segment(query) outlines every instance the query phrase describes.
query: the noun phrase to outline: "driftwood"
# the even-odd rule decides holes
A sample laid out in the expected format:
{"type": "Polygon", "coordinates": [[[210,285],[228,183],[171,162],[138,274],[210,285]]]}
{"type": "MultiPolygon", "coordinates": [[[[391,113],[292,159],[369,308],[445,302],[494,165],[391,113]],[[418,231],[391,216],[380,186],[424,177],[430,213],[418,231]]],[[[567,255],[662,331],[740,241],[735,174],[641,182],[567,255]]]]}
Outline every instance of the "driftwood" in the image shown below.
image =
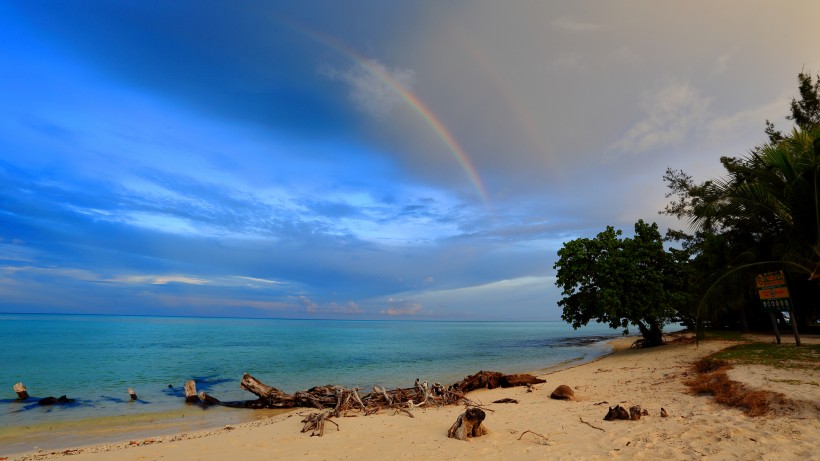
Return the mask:
{"type": "Polygon", "coordinates": [[[482,424],[486,416],[484,411],[479,408],[471,408],[466,411],[467,412],[460,414],[448,431],[448,437],[467,441],[471,438],[488,434],[489,430],[482,424]]]}
{"type": "Polygon", "coordinates": [[[196,384],[194,380],[189,380],[185,383],[184,387],[186,399],[186,402],[191,403],[195,403],[200,400],[197,394],[196,388],[196,384]]]}
{"type": "Polygon", "coordinates": [[[359,388],[348,389],[341,386],[328,385],[315,387],[290,394],[262,382],[245,372],[239,385],[259,398],[255,400],[232,402],[223,402],[202,392],[198,395],[189,393],[188,388],[190,381],[186,384],[186,400],[232,407],[255,408],[295,408],[300,407],[332,410],[332,416],[338,416],[347,410],[360,410],[366,414],[373,414],[384,408],[392,408],[402,411],[423,406],[430,407],[458,404],[472,404],[464,395],[468,391],[484,387],[510,387],[545,382],[530,375],[517,374],[508,376],[497,372],[480,371],[446,388],[439,383],[430,384],[426,381],[416,380],[412,388],[397,388],[392,390],[374,385],[371,392],[363,395],[359,395],[359,388]],[[195,396],[196,400],[188,400],[190,395],[195,396]]]}
{"type": "Polygon", "coordinates": [[[20,400],[25,400],[29,398],[29,395],[26,388],[23,384],[22,382],[17,382],[13,387],[14,392],[15,392],[20,400]]]}
{"type": "Polygon", "coordinates": [[[475,374],[466,377],[462,380],[450,386],[464,393],[474,390],[486,388],[489,389],[500,387],[504,388],[537,384],[546,382],[545,380],[537,378],[528,374],[521,374],[505,375],[499,372],[485,371],[482,370],[475,374]]]}
{"type": "MultiPolygon", "coordinates": [[[[609,421],[617,419],[626,420],[640,420],[641,416],[646,416],[650,413],[646,410],[642,409],[640,405],[631,406],[629,410],[617,404],[615,407],[609,407],[608,412],[604,419],[605,420],[609,421]]],[[[662,415],[666,411],[662,409],[662,415]]]]}
{"type": "Polygon", "coordinates": [[[38,402],[39,405],[45,406],[59,404],[67,404],[74,403],[76,399],[71,399],[63,395],[62,397],[56,398],[52,396],[41,399],[38,402]]]}
{"type": "Polygon", "coordinates": [[[623,407],[619,405],[614,406],[616,407],[609,407],[608,412],[604,418],[604,420],[609,421],[617,419],[627,420],[631,419],[630,418],[629,412],[623,407]]]}
{"type": "Polygon", "coordinates": [[[300,432],[304,433],[311,430],[311,436],[318,436],[320,437],[324,435],[324,430],[325,422],[329,422],[335,425],[338,431],[340,426],[329,418],[333,416],[332,412],[326,411],[319,413],[312,413],[306,416],[302,421],[304,424],[303,428],[300,432]]]}

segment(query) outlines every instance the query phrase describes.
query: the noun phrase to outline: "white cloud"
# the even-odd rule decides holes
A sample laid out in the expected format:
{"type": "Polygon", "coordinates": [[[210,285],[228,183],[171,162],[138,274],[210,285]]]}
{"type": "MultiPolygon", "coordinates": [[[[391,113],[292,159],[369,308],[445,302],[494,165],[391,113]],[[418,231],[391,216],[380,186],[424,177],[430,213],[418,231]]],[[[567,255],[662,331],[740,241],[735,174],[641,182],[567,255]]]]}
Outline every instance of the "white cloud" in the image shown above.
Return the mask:
{"type": "Polygon", "coordinates": [[[204,285],[208,283],[208,281],[203,279],[185,276],[173,275],[122,275],[103,281],[118,283],[143,284],[162,285],[173,283],[178,283],[194,285],[204,285]]]}
{"type": "Polygon", "coordinates": [[[409,91],[415,79],[415,74],[413,70],[397,68],[390,69],[373,58],[355,63],[351,68],[344,71],[332,70],[326,71],[325,74],[332,79],[341,81],[349,85],[349,96],[358,109],[374,117],[383,118],[389,115],[395,106],[402,102],[402,96],[396,86],[409,91]]]}
{"type": "Polygon", "coordinates": [[[678,144],[684,140],[687,134],[703,123],[711,100],[701,96],[696,89],[687,83],[673,82],[657,90],[644,92],[642,98],[641,107],[645,117],[632,126],[622,138],[610,146],[625,152],[640,153],[651,149],[678,144]]]}

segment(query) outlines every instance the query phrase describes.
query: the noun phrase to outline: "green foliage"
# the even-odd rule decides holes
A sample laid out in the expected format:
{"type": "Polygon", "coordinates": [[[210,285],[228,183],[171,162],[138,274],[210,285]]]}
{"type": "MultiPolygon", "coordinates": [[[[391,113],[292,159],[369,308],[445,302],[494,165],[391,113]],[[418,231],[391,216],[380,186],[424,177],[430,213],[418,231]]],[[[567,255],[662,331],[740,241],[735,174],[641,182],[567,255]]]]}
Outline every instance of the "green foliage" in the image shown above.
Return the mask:
{"type": "Polygon", "coordinates": [[[563,307],[562,318],[577,328],[586,324],[591,320],[606,323],[613,328],[623,328],[626,334],[630,325],[637,326],[644,338],[646,347],[662,344],[662,326],[674,317],[681,295],[679,262],[676,255],[666,252],[656,223],[648,224],[641,220],[635,224],[635,235],[631,238],[621,238],[622,232],[609,226],[593,239],[581,238],[567,242],[558,253],[559,258],[554,267],[557,271],[556,285],[562,289],[563,298],[558,304],[563,307]]]}
{"type": "Polygon", "coordinates": [[[793,98],[790,105],[792,115],[785,118],[794,121],[797,126],[802,129],[807,129],[820,124],[820,74],[817,79],[813,84],[811,75],[803,72],[798,75],[800,100],[793,98]]]}
{"type": "MultiPolygon", "coordinates": [[[[790,105],[791,115],[785,118],[794,121],[797,128],[804,130],[810,129],[820,125],[820,74],[814,83],[810,73],[800,72],[798,76],[798,88],[800,95],[800,99],[792,98],[790,105]]],[[[765,121],[765,132],[768,136],[770,143],[774,144],[784,139],[784,134],[774,128],[774,124],[767,120],[765,121]]]]}
{"type": "Polygon", "coordinates": [[[791,274],[792,283],[801,286],[820,277],[820,145],[820,75],[815,83],[810,74],[801,72],[798,77],[800,98],[791,100],[791,119],[796,125],[790,133],[781,133],[767,120],[765,130],[771,142],[754,148],[745,157],[724,157],[720,159],[726,173],[722,176],[698,184],[682,171],[668,169],[664,177],[673,201],[661,212],[687,221],[695,233],[691,236],[681,232],[670,233],[670,239],[681,241],[691,257],[690,285],[704,296],[693,311],[701,320],[707,311],[715,314],[727,308],[741,310],[750,304],[757,305],[755,290],[751,281],[756,272],[784,269],[791,274]]]}

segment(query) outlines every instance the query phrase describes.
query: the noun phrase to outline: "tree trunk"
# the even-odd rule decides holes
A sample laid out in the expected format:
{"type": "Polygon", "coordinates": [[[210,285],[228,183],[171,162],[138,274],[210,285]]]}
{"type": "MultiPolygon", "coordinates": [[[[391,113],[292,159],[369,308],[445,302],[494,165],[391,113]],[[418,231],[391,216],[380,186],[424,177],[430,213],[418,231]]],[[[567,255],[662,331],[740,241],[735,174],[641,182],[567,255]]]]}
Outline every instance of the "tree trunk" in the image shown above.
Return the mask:
{"type": "Polygon", "coordinates": [[[636,323],[643,337],[643,342],[640,346],[645,348],[663,345],[663,336],[662,325],[656,319],[647,319],[646,324],[640,321],[636,323]]]}

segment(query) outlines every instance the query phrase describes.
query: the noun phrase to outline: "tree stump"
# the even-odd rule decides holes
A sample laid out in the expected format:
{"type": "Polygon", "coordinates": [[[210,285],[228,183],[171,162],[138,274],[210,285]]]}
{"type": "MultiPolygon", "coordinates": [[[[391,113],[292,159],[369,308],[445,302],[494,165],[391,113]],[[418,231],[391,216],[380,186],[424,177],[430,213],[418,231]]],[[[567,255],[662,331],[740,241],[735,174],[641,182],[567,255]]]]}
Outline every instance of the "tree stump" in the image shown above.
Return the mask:
{"type": "Polygon", "coordinates": [[[27,392],[26,388],[21,381],[12,386],[17,395],[19,400],[25,400],[29,398],[29,394],[27,392]]]}
{"type": "Polygon", "coordinates": [[[186,402],[191,403],[195,403],[199,401],[199,397],[196,390],[196,385],[194,380],[187,380],[184,386],[185,390],[186,402]]]}
{"type": "Polygon", "coordinates": [[[466,412],[459,415],[455,422],[448,431],[448,437],[467,441],[471,438],[489,434],[490,431],[482,424],[486,416],[484,411],[478,408],[469,408],[466,412]]]}

